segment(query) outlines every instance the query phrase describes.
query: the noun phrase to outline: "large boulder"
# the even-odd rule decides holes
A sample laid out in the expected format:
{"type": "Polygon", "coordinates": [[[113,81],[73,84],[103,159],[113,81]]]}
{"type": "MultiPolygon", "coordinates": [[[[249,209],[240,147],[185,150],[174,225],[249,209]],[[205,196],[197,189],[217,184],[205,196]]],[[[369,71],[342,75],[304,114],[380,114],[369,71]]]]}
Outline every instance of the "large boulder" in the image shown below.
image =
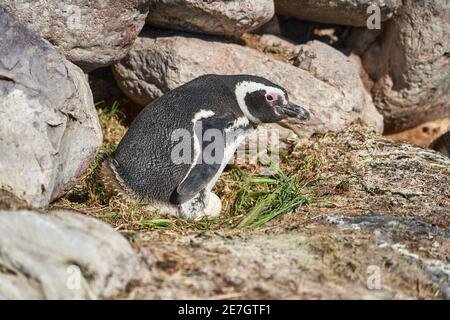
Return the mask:
{"type": "Polygon", "coordinates": [[[87,80],[82,70],[68,61],[47,42],[31,32],[0,8],[0,165],[0,193],[7,193],[25,201],[29,205],[36,207],[46,207],[50,201],[58,197],[84,173],[102,143],[102,133],[87,80]]]}
{"type": "Polygon", "coordinates": [[[63,211],[44,214],[28,211],[0,211],[0,297],[7,299],[84,299],[107,298],[113,297],[125,291],[128,285],[136,283],[144,277],[144,271],[141,266],[140,260],[126,239],[108,225],[95,219],[71,212],[63,211]]]}
{"type": "Polygon", "coordinates": [[[348,58],[326,45],[314,41],[301,47],[302,54],[298,59],[299,68],[273,59],[255,50],[231,43],[225,43],[209,38],[195,38],[170,33],[166,35],[156,34],[149,31],[139,37],[126,59],[117,64],[113,68],[116,80],[121,88],[133,101],[144,106],[165,93],[199,76],[210,73],[221,74],[251,74],[265,77],[287,89],[291,100],[309,109],[312,115],[311,120],[302,126],[295,119],[283,123],[301,136],[309,136],[313,133],[340,129],[347,123],[359,118],[381,131],[382,122],[362,84],[357,70],[348,58]]]}
{"type": "Polygon", "coordinates": [[[393,133],[417,126],[423,122],[450,117],[450,40],[450,2],[438,0],[423,1],[407,0],[399,10],[396,18],[388,20],[380,37],[376,38],[376,33],[368,32],[368,36],[355,37],[359,43],[361,38],[369,39],[375,35],[375,41],[365,48],[358,48],[362,53],[364,66],[375,83],[372,89],[374,103],[385,119],[385,129],[387,133],[393,133]]]}
{"type": "MultiPolygon", "coordinates": [[[[363,112],[360,116],[368,125],[374,128],[379,132],[383,132],[383,118],[376,110],[369,94],[365,89],[360,77],[359,71],[355,62],[330,46],[315,40],[302,45],[297,46],[298,54],[294,62],[296,66],[312,75],[316,78],[339,90],[347,105],[346,112],[363,112]]],[[[331,114],[328,121],[334,117],[331,114]]]]}
{"type": "Polygon", "coordinates": [[[99,67],[110,65],[120,60],[125,56],[144,25],[146,16],[148,12],[148,0],[129,0],[125,1],[111,0],[26,0],[3,0],[1,6],[13,15],[30,29],[49,41],[71,61],[83,68],[87,72],[99,67]]]}
{"type": "Polygon", "coordinates": [[[147,18],[147,23],[155,26],[166,27],[171,29],[184,30],[212,34],[238,36],[245,32],[248,32],[258,28],[268,22],[274,15],[274,4],[272,0],[238,0],[216,1],[188,0],[151,0],[149,14],[147,18]]]}
{"type": "Polygon", "coordinates": [[[381,18],[382,22],[392,17],[396,10],[401,4],[402,0],[275,0],[276,13],[280,15],[292,16],[298,19],[326,23],[339,24],[353,26],[366,26],[367,20],[373,12],[367,13],[369,6],[376,5],[380,8],[381,18]]]}

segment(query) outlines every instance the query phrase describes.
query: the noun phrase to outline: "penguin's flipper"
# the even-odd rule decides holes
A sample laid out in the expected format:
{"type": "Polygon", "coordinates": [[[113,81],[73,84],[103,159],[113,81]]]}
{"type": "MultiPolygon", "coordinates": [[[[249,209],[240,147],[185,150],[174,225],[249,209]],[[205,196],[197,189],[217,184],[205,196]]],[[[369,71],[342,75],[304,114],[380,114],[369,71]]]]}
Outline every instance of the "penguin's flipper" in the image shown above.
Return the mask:
{"type": "Polygon", "coordinates": [[[182,203],[192,198],[207,186],[208,182],[215,176],[220,168],[220,165],[212,164],[214,165],[201,164],[197,164],[189,173],[183,181],[178,187],[176,191],[178,195],[179,201],[177,202],[182,203]]]}
{"type": "Polygon", "coordinates": [[[173,203],[180,204],[186,202],[192,198],[206,187],[219,171],[224,160],[225,142],[225,137],[224,133],[226,128],[233,123],[234,119],[231,113],[227,113],[219,116],[213,116],[199,120],[194,127],[195,137],[202,148],[190,170],[172,195],[171,200],[173,203]]]}

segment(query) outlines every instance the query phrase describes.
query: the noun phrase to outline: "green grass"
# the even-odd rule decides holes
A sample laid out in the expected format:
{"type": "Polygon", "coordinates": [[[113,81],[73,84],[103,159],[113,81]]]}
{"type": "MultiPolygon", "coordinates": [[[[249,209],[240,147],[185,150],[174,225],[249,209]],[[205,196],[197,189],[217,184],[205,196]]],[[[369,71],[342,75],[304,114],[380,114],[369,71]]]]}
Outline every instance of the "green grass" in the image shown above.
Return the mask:
{"type": "Polygon", "coordinates": [[[103,115],[107,117],[110,120],[115,118],[115,119],[119,118],[123,116],[123,114],[120,108],[120,102],[116,100],[116,102],[115,100],[111,106],[109,106],[109,107],[105,105],[104,101],[100,101],[96,103],[95,102],[95,106],[99,109],[99,113],[100,118],[103,115]]]}
{"type": "Polygon", "coordinates": [[[289,176],[279,169],[275,169],[275,173],[271,176],[250,176],[238,167],[234,167],[231,172],[233,179],[227,183],[232,183],[237,185],[235,200],[231,207],[231,215],[244,215],[244,217],[237,225],[237,227],[245,227],[256,228],[261,226],[279,216],[293,210],[299,206],[309,204],[310,200],[309,191],[306,185],[298,182],[295,175],[289,176]]]}
{"type": "Polygon", "coordinates": [[[105,211],[107,212],[103,212],[96,215],[98,218],[109,219],[113,219],[120,218],[121,214],[119,211],[105,211]]]}
{"type": "Polygon", "coordinates": [[[169,219],[161,219],[150,217],[143,217],[141,221],[140,222],[141,227],[145,229],[147,228],[156,229],[169,229],[173,228],[174,222],[169,219]]]}

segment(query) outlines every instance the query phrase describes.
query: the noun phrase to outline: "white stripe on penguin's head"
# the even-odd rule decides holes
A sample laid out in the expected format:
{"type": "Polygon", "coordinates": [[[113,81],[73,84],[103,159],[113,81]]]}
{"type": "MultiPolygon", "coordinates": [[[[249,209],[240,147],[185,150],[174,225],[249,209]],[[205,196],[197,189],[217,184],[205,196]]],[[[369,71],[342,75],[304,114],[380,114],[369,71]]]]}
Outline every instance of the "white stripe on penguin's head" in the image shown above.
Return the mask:
{"type": "Polygon", "coordinates": [[[268,93],[273,92],[285,99],[285,93],[281,89],[274,87],[265,85],[261,83],[250,81],[242,81],[237,84],[235,89],[235,93],[236,99],[240,108],[243,113],[251,122],[260,124],[262,121],[255,116],[251,114],[245,102],[245,97],[246,99],[247,94],[260,90],[264,90],[268,93]]]}

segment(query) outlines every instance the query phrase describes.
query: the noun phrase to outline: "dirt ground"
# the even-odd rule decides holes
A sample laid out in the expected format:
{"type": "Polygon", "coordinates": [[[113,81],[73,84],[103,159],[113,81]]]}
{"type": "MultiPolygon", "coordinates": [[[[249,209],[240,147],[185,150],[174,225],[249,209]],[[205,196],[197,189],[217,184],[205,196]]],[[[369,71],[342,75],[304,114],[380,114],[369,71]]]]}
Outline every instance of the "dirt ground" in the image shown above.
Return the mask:
{"type": "Polygon", "coordinates": [[[322,182],[320,189],[322,194],[308,206],[303,206],[256,229],[225,228],[203,231],[184,229],[125,233],[142,257],[150,271],[141,284],[132,287],[124,298],[147,299],[337,299],[435,299],[450,298],[450,160],[434,152],[386,140],[356,126],[339,133],[317,137],[296,147],[291,156],[296,157],[315,156],[320,164],[318,173],[322,182]]]}

